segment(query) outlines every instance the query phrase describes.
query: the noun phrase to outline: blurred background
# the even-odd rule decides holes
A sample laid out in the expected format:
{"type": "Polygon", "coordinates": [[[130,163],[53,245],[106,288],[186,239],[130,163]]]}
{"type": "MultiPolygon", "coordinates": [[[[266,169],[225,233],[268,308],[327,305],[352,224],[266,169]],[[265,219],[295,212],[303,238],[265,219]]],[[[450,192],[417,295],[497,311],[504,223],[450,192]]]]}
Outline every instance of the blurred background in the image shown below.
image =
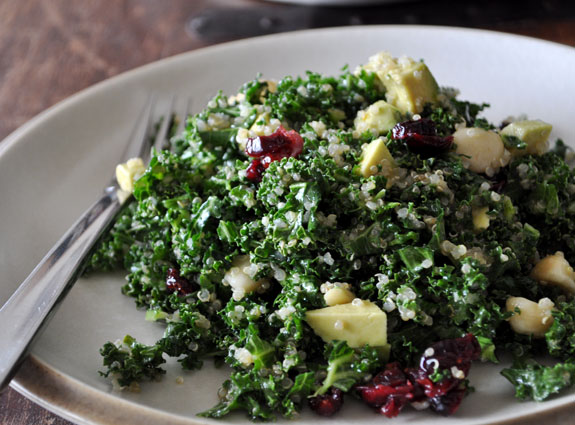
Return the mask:
{"type": "MultiPolygon", "coordinates": [[[[494,30],[530,36],[575,46],[575,0],[462,0],[458,1],[444,0],[295,0],[291,1],[221,0],[0,0],[0,141],[22,124],[46,108],[82,89],[125,71],[168,56],[232,40],[274,33],[312,28],[358,25],[396,24],[444,25],[494,30]]],[[[14,391],[10,390],[0,396],[0,425],[36,424],[41,425],[69,425],[66,421],[32,403],[14,391]]]]}

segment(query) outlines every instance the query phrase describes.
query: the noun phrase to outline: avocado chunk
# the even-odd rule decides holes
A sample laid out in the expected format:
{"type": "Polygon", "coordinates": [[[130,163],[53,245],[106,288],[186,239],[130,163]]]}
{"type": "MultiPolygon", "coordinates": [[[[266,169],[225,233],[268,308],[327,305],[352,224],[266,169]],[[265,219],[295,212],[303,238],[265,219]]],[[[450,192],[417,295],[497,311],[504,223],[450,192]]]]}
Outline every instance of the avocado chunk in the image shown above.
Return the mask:
{"type": "Polygon", "coordinates": [[[344,340],[351,348],[361,347],[367,344],[373,347],[384,347],[387,343],[387,324],[386,313],[373,303],[369,301],[364,301],[357,299],[351,303],[341,304],[314,310],[310,310],[306,312],[306,320],[315,333],[322,338],[326,343],[335,340],[344,340]]]}
{"type": "Polygon", "coordinates": [[[379,100],[364,110],[359,111],[354,121],[355,129],[357,133],[362,134],[369,131],[375,136],[385,134],[395,126],[401,119],[401,115],[398,109],[390,104],[382,100],[379,100]]]}
{"type": "Polygon", "coordinates": [[[407,67],[392,70],[384,76],[383,83],[387,90],[386,98],[393,104],[394,104],[402,111],[414,114],[422,112],[423,108],[426,103],[435,103],[438,92],[438,86],[436,81],[426,65],[422,62],[414,62],[407,67]]]}
{"type": "Polygon", "coordinates": [[[385,138],[378,138],[369,143],[364,149],[363,152],[359,171],[362,176],[367,177],[377,174],[380,172],[379,166],[381,166],[381,173],[388,178],[392,176],[396,167],[395,162],[385,143],[385,138]]]}
{"type": "Polygon", "coordinates": [[[490,223],[490,218],[488,214],[489,209],[485,206],[486,207],[474,208],[472,210],[472,219],[475,232],[479,232],[488,228],[490,223]]]}
{"type": "Polygon", "coordinates": [[[526,147],[523,149],[512,149],[512,153],[517,156],[530,154],[535,155],[540,155],[546,152],[547,148],[547,142],[553,126],[540,120],[524,120],[513,122],[502,129],[500,133],[504,139],[507,137],[514,137],[525,143],[526,147]]]}
{"type": "Polygon", "coordinates": [[[417,62],[410,58],[406,57],[395,59],[388,52],[383,52],[371,57],[363,69],[377,73],[379,79],[387,91],[386,96],[388,102],[395,106],[403,113],[407,113],[414,114],[422,112],[423,108],[426,103],[435,103],[436,101],[439,89],[437,82],[426,65],[422,62],[417,62]]]}

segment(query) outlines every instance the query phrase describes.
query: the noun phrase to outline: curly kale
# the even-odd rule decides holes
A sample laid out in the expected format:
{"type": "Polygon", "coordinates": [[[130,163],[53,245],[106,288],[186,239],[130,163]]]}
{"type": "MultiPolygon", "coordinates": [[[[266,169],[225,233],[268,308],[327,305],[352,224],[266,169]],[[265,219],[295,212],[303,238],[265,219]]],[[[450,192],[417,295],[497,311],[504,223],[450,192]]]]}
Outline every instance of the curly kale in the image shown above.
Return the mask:
{"type": "Polygon", "coordinates": [[[575,303],[571,300],[568,302],[561,302],[556,305],[556,309],[552,311],[554,321],[550,328],[545,335],[546,342],[550,354],[563,360],[567,360],[572,359],[575,352],[575,303]]]}
{"type": "MultiPolygon", "coordinates": [[[[255,420],[295,417],[310,396],[324,394],[334,388],[346,392],[381,369],[388,359],[410,366],[435,342],[472,333],[480,343],[483,359],[495,362],[497,350],[503,349],[520,358],[546,352],[566,362],[549,367],[522,360],[502,373],[516,386],[518,397],[540,400],[570,385],[575,368],[570,361],[575,351],[575,308],[571,298],[529,277],[536,260],[561,249],[570,263],[575,265],[575,175],[565,160],[568,150],[562,143],[542,156],[523,155],[491,176],[471,172],[454,152],[442,152],[430,157],[411,152],[404,140],[386,140],[385,145],[394,160],[394,174],[364,176],[359,172],[365,145],[376,137],[368,132],[358,136],[352,123],[358,112],[386,96],[374,73],[363,71],[356,75],[345,70],[336,78],[310,72],[299,78],[286,77],[277,84],[258,78],[242,86],[239,95],[228,98],[220,92],[203,111],[188,120],[184,133],[172,138],[172,149],[156,152],[144,176],[135,183],[134,200],[127,205],[90,260],[89,271],[124,269],[128,275],[122,291],[147,310],[146,319],[165,324],[164,336],[148,347],[127,336],[122,344],[107,343],[101,350],[107,375],[115,378],[122,387],[161,376],[164,357],[176,357],[184,369],[198,369],[208,359],[227,364],[233,371],[222,387],[220,402],[201,415],[219,418],[239,409],[255,420]],[[306,311],[326,307],[325,290],[336,283],[345,285],[354,296],[374,303],[386,312],[388,347],[349,347],[345,341],[324,342],[306,322],[306,311]],[[280,126],[297,130],[305,143],[300,155],[267,162],[260,183],[249,180],[246,171],[253,160],[242,152],[247,141],[280,126]],[[507,322],[506,299],[510,296],[557,300],[553,323],[543,340],[513,332],[507,322]],[[239,258],[247,259],[240,271],[255,283],[253,291],[237,291],[228,279],[239,258]],[[184,291],[167,284],[174,269],[186,283],[184,291]],[[483,214],[488,226],[475,226],[476,215],[483,214]]],[[[441,137],[452,135],[460,124],[494,130],[494,126],[479,115],[489,105],[460,101],[445,91],[439,102],[426,105],[420,116],[433,120],[441,137]]],[[[523,142],[509,137],[503,141],[509,149],[520,149],[523,142]]]]}
{"type": "Polygon", "coordinates": [[[380,350],[366,346],[359,350],[355,350],[349,347],[345,341],[337,341],[326,346],[326,352],[325,356],[327,359],[326,375],[320,387],[315,390],[314,396],[325,394],[332,386],[346,392],[368,375],[373,373],[382,368],[385,355],[380,350]]]}
{"type": "Polygon", "coordinates": [[[351,124],[358,111],[366,107],[381,98],[383,94],[378,87],[375,74],[362,71],[357,75],[346,72],[338,78],[323,76],[317,73],[307,72],[306,78],[299,78],[286,77],[278,82],[277,89],[267,96],[267,103],[272,109],[272,114],[279,119],[288,123],[290,127],[299,130],[304,123],[312,121],[321,121],[333,127],[339,122],[351,124]]]}
{"type": "Polygon", "coordinates": [[[104,372],[100,372],[102,376],[106,377],[110,376],[117,380],[118,384],[123,387],[129,386],[133,383],[138,382],[146,378],[152,380],[157,379],[166,372],[159,366],[165,363],[161,347],[157,345],[148,346],[138,343],[132,336],[127,335],[121,344],[106,343],[99,352],[103,357],[103,364],[109,368],[104,372]]]}
{"type": "Polygon", "coordinates": [[[432,119],[436,125],[439,136],[448,136],[454,133],[457,125],[464,123],[469,127],[477,127],[487,129],[494,129],[493,125],[483,118],[477,116],[486,108],[490,105],[486,103],[478,104],[466,101],[461,101],[454,98],[448,98],[448,106],[438,106],[430,104],[426,105],[420,116],[432,119]]]}
{"type": "Polygon", "coordinates": [[[504,191],[510,198],[520,212],[520,216],[523,221],[539,231],[539,239],[537,247],[542,257],[562,250],[570,263],[575,262],[575,240],[573,236],[575,229],[575,193],[573,189],[575,185],[575,174],[565,162],[563,157],[553,151],[539,156],[528,155],[519,158],[510,164],[504,191]]]}
{"type": "Polygon", "coordinates": [[[569,362],[563,363],[559,363],[553,366],[545,366],[538,363],[533,360],[516,360],[511,368],[502,369],[501,374],[511,382],[515,386],[516,392],[516,396],[520,399],[525,400],[532,399],[536,401],[542,401],[546,399],[550,396],[574,385],[575,383],[575,363],[569,362]]]}

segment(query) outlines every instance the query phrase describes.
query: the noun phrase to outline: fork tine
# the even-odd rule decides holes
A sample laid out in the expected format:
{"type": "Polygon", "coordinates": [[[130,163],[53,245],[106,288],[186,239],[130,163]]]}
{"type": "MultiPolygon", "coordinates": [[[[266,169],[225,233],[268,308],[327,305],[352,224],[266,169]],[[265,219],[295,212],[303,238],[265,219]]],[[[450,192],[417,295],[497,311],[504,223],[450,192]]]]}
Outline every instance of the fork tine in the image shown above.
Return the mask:
{"type": "Polygon", "coordinates": [[[156,136],[154,140],[153,147],[155,150],[159,151],[165,148],[165,144],[169,139],[170,125],[172,122],[172,111],[174,110],[175,96],[172,96],[169,102],[169,106],[166,113],[164,113],[162,117],[160,126],[158,129],[156,136]]]}
{"type": "Polygon", "coordinates": [[[146,158],[149,156],[147,138],[149,131],[153,109],[156,102],[156,96],[150,95],[144,108],[138,117],[137,126],[132,131],[130,141],[123,154],[121,162],[125,162],[130,159],[135,157],[146,158]]]}
{"type": "Polygon", "coordinates": [[[179,121],[177,129],[176,134],[181,134],[184,130],[186,125],[187,119],[190,114],[192,105],[192,100],[193,99],[189,98],[188,99],[185,106],[185,110],[183,110],[183,113],[178,114],[178,117],[179,121]]]}

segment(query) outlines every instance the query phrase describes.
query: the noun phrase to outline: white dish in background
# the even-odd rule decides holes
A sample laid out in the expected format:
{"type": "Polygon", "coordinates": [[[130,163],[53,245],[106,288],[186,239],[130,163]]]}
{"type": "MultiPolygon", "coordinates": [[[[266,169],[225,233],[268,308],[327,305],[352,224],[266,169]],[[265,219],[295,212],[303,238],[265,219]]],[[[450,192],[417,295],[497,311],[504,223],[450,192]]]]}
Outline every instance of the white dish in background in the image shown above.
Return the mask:
{"type": "MultiPolygon", "coordinates": [[[[461,88],[462,99],[493,104],[486,116],[497,122],[511,114],[525,114],[554,124],[554,134],[574,144],[572,127],[575,108],[575,49],[529,38],[482,31],[450,28],[407,26],[372,26],[318,30],[283,34],[225,44],[167,59],[118,76],[80,93],[39,115],[0,143],[0,271],[0,303],[4,303],[45,252],[97,195],[109,178],[143,102],[149,93],[194,93],[196,112],[221,88],[230,95],[260,71],[267,79],[302,73],[307,70],[336,74],[345,63],[353,67],[366,61],[369,56],[381,50],[425,60],[440,84],[461,88]]],[[[216,391],[228,372],[214,369],[208,364],[201,372],[183,373],[177,367],[171,368],[162,383],[145,383],[140,394],[113,392],[108,381],[97,374],[102,365],[98,350],[104,342],[120,338],[129,333],[146,343],[153,343],[161,334],[162,326],[144,321],[144,312],[136,310],[132,300],[120,294],[121,275],[109,275],[79,280],[33,349],[33,354],[11,385],[17,390],[60,415],[80,424],[182,424],[223,422],[194,417],[196,413],[212,406],[217,400],[216,391]],[[184,375],[184,385],[175,384],[175,376],[184,375]]],[[[452,419],[407,409],[392,423],[431,424],[449,423],[472,424],[514,421],[522,423],[568,423],[575,410],[575,394],[571,392],[544,403],[520,403],[514,398],[512,386],[498,374],[500,366],[474,365],[470,379],[477,391],[469,396],[452,419]]],[[[377,423],[386,420],[350,399],[330,424],[377,423]]],[[[307,410],[295,424],[328,423],[307,410]]],[[[228,423],[249,423],[242,414],[224,419],[228,423]]]]}
{"type": "Polygon", "coordinates": [[[292,4],[307,6],[344,6],[348,7],[355,6],[371,6],[384,4],[389,3],[397,3],[411,1],[415,0],[265,0],[270,2],[292,4]]]}

